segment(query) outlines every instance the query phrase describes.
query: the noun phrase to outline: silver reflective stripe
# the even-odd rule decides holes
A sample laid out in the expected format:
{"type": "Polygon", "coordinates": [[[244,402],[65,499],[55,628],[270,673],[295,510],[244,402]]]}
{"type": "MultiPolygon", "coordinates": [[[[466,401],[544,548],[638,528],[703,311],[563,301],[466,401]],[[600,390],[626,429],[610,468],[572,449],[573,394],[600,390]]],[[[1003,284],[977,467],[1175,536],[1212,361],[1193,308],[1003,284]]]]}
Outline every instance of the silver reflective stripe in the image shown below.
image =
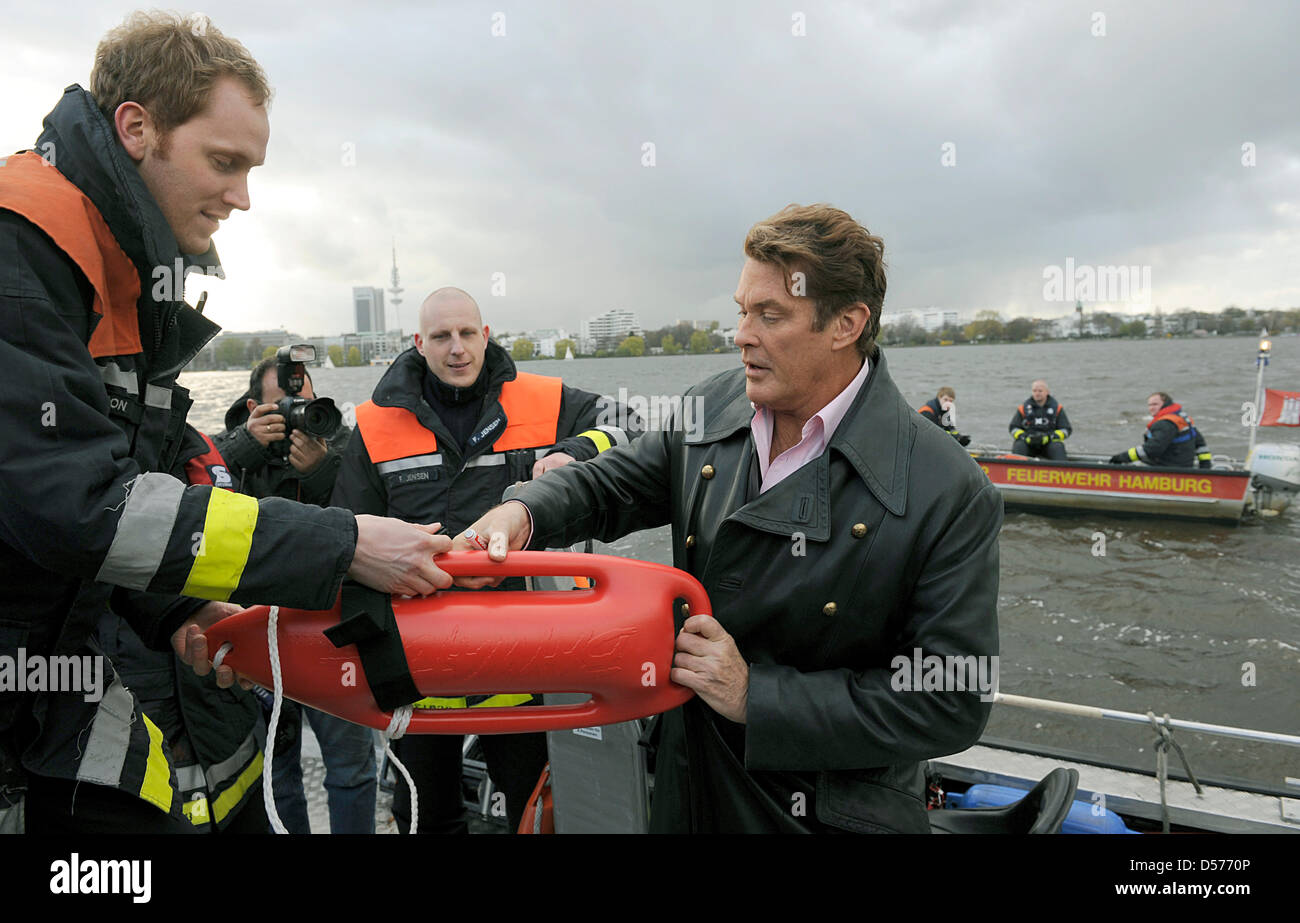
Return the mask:
{"type": "Polygon", "coordinates": [[[203,790],[207,787],[203,771],[199,765],[190,765],[192,766],[176,767],[177,780],[181,792],[188,793],[203,790]]]}
{"type": "Polygon", "coordinates": [[[255,731],[251,731],[241,743],[233,755],[222,761],[209,767],[206,772],[207,787],[209,792],[216,792],[221,784],[237,776],[253,758],[259,746],[259,741],[255,731]]]}
{"type": "Polygon", "coordinates": [[[129,746],[134,706],[134,699],[114,672],[113,680],[98,705],[77,773],[77,779],[116,787],[119,783],[129,746]]]}
{"type": "Polygon", "coordinates": [[[100,366],[101,377],[105,384],[122,388],[132,395],[138,395],[138,386],[135,375],[122,370],[115,362],[110,361],[106,364],[100,366]]]}
{"type": "Polygon", "coordinates": [[[475,457],[465,462],[464,468],[479,467],[500,466],[506,464],[506,458],[504,454],[494,453],[490,453],[475,457]]]}
{"type": "Polygon", "coordinates": [[[393,460],[380,463],[375,467],[380,475],[399,471],[425,467],[438,466],[442,465],[442,458],[440,453],[435,453],[393,460]]]}
{"type": "Polygon", "coordinates": [[[539,448],[534,450],[536,459],[540,460],[546,456],[554,447],[539,448]]]}
{"type": "Polygon", "coordinates": [[[151,384],[146,384],[145,403],[147,406],[170,409],[172,400],[172,389],[159,387],[151,384]]]}
{"type": "Polygon", "coordinates": [[[96,581],[144,591],[155,575],[164,557],[169,537],[173,529],[185,488],[182,482],[166,474],[150,473],[141,475],[125,487],[128,494],[126,505],[118,521],[116,533],[105,560],[96,577],[96,581]]]}
{"type": "Polygon", "coordinates": [[[605,433],[609,436],[614,445],[625,445],[630,443],[626,433],[623,429],[617,427],[605,425],[599,425],[594,428],[605,433]]]}

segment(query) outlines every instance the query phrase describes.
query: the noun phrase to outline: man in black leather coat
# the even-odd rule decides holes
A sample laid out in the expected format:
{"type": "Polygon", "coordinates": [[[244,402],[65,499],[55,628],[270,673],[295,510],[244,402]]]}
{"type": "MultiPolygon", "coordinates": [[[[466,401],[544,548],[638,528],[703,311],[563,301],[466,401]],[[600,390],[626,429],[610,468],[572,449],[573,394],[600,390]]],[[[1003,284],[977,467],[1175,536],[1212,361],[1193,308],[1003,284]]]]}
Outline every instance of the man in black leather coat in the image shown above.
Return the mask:
{"type": "MultiPolygon", "coordinates": [[[[741,307],[737,338],[745,367],[714,376],[687,392],[704,400],[704,426],[689,433],[678,425],[540,478],[472,525],[500,560],[508,549],[565,546],[592,535],[606,542],[636,530],[671,524],[674,564],[698,577],[708,592],[714,612],[691,614],[679,635],[671,680],[695,690],[697,698],[662,716],[650,826],[661,832],[927,832],[922,762],[973,745],[987,721],[991,697],[954,682],[913,683],[910,662],[935,656],[996,665],[1000,496],[957,442],[913,412],[892,381],[882,352],[874,345],[884,293],[883,243],[842,211],[821,205],[789,208],[750,229],[736,300],[741,307]]],[[[461,578],[462,586],[485,586],[487,578],[461,578]]]]}

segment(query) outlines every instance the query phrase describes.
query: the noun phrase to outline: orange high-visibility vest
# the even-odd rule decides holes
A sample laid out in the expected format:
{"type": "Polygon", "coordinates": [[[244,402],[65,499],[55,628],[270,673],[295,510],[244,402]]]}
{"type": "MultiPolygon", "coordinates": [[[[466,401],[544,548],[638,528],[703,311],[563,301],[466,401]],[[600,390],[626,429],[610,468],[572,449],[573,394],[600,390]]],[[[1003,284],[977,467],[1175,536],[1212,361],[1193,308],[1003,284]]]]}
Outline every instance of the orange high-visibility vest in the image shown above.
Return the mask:
{"type": "Polygon", "coordinates": [[[89,281],[94,291],[93,311],[101,316],[87,347],[93,357],[128,356],[142,352],[138,325],[137,304],[141,291],[136,266],[121,248],[101,213],[83,192],[39,155],[27,152],[9,157],[0,168],[0,208],[17,213],[44,232],[76,265],[89,281]]]}
{"type": "MultiPolygon", "coordinates": [[[[503,384],[499,400],[507,419],[507,427],[492,445],[492,452],[551,446],[556,443],[562,390],[562,379],[519,372],[517,378],[503,384]]],[[[420,423],[415,414],[405,408],[379,406],[368,400],[356,408],[356,421],[373,464],[435,452],[437,448],[436,435],[420,423]]]]}

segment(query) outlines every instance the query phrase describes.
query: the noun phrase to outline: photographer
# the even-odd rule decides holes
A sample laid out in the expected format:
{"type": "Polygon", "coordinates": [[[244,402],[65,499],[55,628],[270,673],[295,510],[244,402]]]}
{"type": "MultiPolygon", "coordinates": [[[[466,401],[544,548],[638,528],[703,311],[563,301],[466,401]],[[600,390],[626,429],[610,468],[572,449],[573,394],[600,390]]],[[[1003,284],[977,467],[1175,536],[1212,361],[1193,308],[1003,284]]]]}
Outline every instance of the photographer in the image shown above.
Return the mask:
{"type": "MultiPolygon", "coordinates": [[[[290,397],[316,401],[309,372],[293,356],[302,347],[283,347],[277,355],[263,360],[253,369],[248,390],[226,412],[226,431],[213,439],[230,469],[236,491],[258,498],[277,496],[327,507],[351,429],[339,422],[327,437],[313,436],[295,424],[286,439],[286,418],[281,403],[290,397]]],[[[367,728],[285,700],[276,741],[273,789],[278,813],[290,833],[310,834],[301,763],[301,721],[306,718],[319,742],[325,767],[331,833],[373,833],[377,784],[372,732],[367,728]]],[[[309,417],[324,417],[320,410],[309,417]]]]}
{"type": "MultiPolygon", "coordinates": [[[[285,419],[279,408],[280,401],[288,396],[280,384],[279,357],[271,357],[261,361],[251,372],[249,390],[231,406],[225,417],[226,431],[214,437],[215,444],[229,466],[236,492],[260,498],[276,496],[327,507],[335,479],[351,429],[340,424],[334,433],[324,438],[315,437],[296,429],[289,436],[286,448],[285,419]]],[[[315,400],[310,375],[306,373],[299,397],[315,400]]]]}

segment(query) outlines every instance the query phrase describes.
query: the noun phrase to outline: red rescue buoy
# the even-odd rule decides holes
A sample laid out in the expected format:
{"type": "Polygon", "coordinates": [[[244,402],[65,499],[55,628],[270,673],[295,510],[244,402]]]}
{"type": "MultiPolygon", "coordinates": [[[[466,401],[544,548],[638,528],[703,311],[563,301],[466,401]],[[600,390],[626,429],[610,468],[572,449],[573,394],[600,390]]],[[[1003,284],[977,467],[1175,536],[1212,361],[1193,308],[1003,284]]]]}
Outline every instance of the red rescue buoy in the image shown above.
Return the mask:
{"type": "MultiPolygon", "coordinates": [[[[557,552],[512,552],[505,563],[491,562],[484,552],[454,552],[437,558],[437,565],[452,576],[583,576],[595,579],[595,588],[549,591],[440,592],[425,598],[394,597],[392,603],[412,678],[422,695],[436,697],[508,693],[590,693],[591,699],[580,704],[415,710],[406,733],[518,733],[610,724],[663,712],[685,703],[694,693],[669,681],[675,642],[674,599],[686,599],[691,615],[712,612],[705,589],[693,576],[672,567],[611,556],[557,552]]],[[[388,728],[392,715],[378,707],[367,685],[355,644],[336,648],[322,632],[340,622],[340,602],[329,610],[279,609],[278,638],[284,696],[350,721],[381,730],[388,728]]],[[[222,663],[267,688],[273,686],[266,633],[270,607],[256,606],[221,621],[206,631],[211,652],[230,644],[222,663]]]]}

